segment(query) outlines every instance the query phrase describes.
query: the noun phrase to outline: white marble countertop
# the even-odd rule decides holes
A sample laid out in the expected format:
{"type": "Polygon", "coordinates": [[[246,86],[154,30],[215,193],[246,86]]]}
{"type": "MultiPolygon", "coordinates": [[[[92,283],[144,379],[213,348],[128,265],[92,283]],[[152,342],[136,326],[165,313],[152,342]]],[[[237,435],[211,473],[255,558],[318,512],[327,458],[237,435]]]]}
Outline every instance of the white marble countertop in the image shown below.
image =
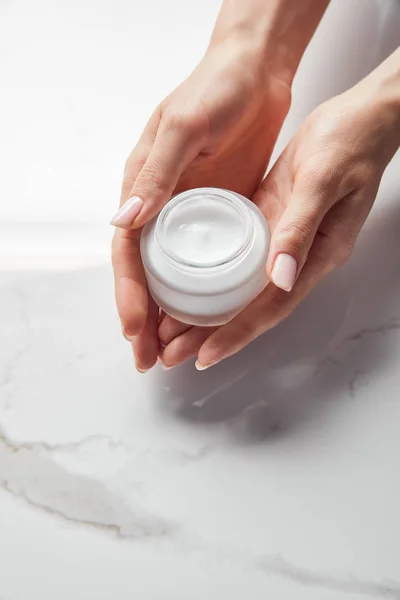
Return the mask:
{"type": "MultiPolygon", "coordinates": [[[[117,198],[117,165],[134,137],[122,123],[128,119],[127,89],[113,127],[107,121],[104,146],[91,115],[87,124],[84,111],[98,93],[99,80],[82,92],[84,109],[70,109],[67,100],[57,117],[68,131],[68,123],[76,125],[65,149],[60,143],[58,153],[46,144],[54,132],[43,111],[31,127],[44,127],[37,156],[17,167],[9,123],[10,153],[1,144],[1,155],[10,165],[0,183],[1,196],[11,199],[0,213],[0,600],[159,600],[163,599],[340,600],[366,598],[400,599],[400,179],[400,155],[396,156],[384,178],[377,203],[348,265],[324,281],[287,321],[234,358],[200,374],[190,363],[168,373],[157,369],[141,377],[134,371],[129,348],[121,337],[113,303],[111,270],[107,258],[109,232],[103,224],[117,198]],[[66,160],[67,188],[60,191],[30,187],[38,162],[49,173],[59,175],[66,160]],[[81,145],[79,157],[71,156],[75,142],[98,147],[89,158],[81,145]],[[21,195],[14,180],[21,167],[21,195]],[[83,219],[72,221],[79,205],[83,219]],[[100,195],[99,212],[91,218],[100,195]],[[96,193],[87,195],[91,183],[96,193]],[[18,200],[23,223],[18,220],[18,200]],[[72,205],[64,206],[70,193],[72,205]]],[[[349,85],[349,78],[368,70],[390,46],[390,33],[400,18],[398,3],[363,0],[364,29],[353,35],[344,3],[334,2],[305,60],[296,85],[295,106],[283,133],[280,146],[306,112],[333,90],[332,72],[338,74],[346,42],[364,44],[364,62],[350,60],[337,87],[349,85]],[[321,49],[325,43],[330,71],[322,78],[321,49]]],[[[101,26],[92,34],[78,36],[73,24],[89,21],[94,3],[64,2],[65,12],[56,12],[51,2],[38,1],[33,15],[26,0],[1,3],[8,42],[19,26],[27,32],[34,21],[42,30],[37,58],[50,24],[61,49],[72,30],[77,41],[66,64],[76,66],[78,88],[92,47],[113,16],[116,74],[118,90],[100,98],[97,112],[114,112],[128,64],[118,57],[122,46],[129,46],[127,15],[135,11],[127,2],[98,3],[101,26]],[[81,71],[77,57],[83,52],[81,71]]],[[[46,92],[62,95],[57,77],[46,86],[32,75],[25,83],[13,75],[12,66],[23,54],[11,47],[0,55],[11,99],[18,86],[35,89],[37,105],[46,92]]],[[[206,37],[218,3],[209,0],[188,57],[193,61],[206,37]]],[[[149,37],[149,1],[142,15],[141,37],[131,42],[134,50],[149,37]]],[[[162,39],[182,42],[189,35],[172,22],[162,39]]],[[[168,83],[160,82],[138,103],[143,109],[168,83]]],[[[44,73],[54,59],[43,53],[43,61],[25,66],[44,73]]],[[[187,63],[173,67],[169,87],[185,74],[187,63]]],[[[180,0],[169,2],[188,16],[180,0]]],[[[139,70],[141,90],[147,76],[139,70]]],[[[26,52],[31,38],[21,37],[26,52]]]]}

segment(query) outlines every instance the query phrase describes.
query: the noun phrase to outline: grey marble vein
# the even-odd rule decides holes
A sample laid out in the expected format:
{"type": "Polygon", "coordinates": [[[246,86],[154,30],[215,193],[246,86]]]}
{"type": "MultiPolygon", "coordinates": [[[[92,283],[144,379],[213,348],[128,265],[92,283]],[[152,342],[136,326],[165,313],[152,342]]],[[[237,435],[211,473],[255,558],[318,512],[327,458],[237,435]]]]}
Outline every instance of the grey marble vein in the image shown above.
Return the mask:
{"type": "MultiPolygon", "coordinates": [[[[171,534],[175,528],[174,524],[149,512],[141,505],[129,506],[124,497],[111,490],[102,482],[95,480],[89,475],[83,475],[71,472],[54,461],[47,445],[42,443],[24,443],[20,445],[10,441],[0,428],[0,487],[17,497],[22,497],[30,504],[47,512],[67,520],[105,530],[114,531],[119,537],[136,537],[163,536],[171,534]]],[[[50,450],[76,448],[80,443],[66,444],[50,446],[50,450]]]]}
{"type": "Polygon", "coordinates": [[[367,373],[366,371],[361,369],[356,369],[358,370],[355,370],[351,379],[348,384],[349,393],[352,398],[356,398],[356,391],[359,385],[360,381],[367,373]]]}
{"type": "MultiPolygon", "coordinates": [[[[106,442],[110,448],[122,448],[132,453],[133,447],[123,442],[119,442],[106,435],[94,435],[74,442],[51,444],[44,442],[27,442],[19,443],[11,440],[0,427],[0,487],[17,498],[21,498],[31,506],[39,509],[52,516],[80,525],[84,525],[125,538],[140,538],[147,537],[164,538],[177,534],[177,525],[153,515],[149,515],[142,506],[131,507],[119,496],[100,482],[79,474],[71,473],[53,460],[53,452],[73,452],[93,442],[106,442]]],[[[375,598],[400,599],[400,583],[393,582],[381,583],[353,578],[342,578],[298,567],[283,558],[266,557],[262,559],[253,561],[252,565],[269,576],[276,576],[293,581],[303,586],[309,586],[349,593],[354,593],[375,598]]],[[[191,455],[186,455],[189,460],[197,459],[191,455]]],[[[205,449],[197,458],[208,453],[205,449]]],[[[202,547],[201,551],[206,552],[207,548],[202,547]]]]}
{"type": "Polygon", "coordinates": [[[400,582],[392,581],[379,582],[364,580],[353,577],[346,578],[312,570],[297,567],[281,557],[277,557],[274,559],[266,558],[257,564],[258,568],[269,575],[279,576],[287,580],[291,580],[298,583],[303,586],[324,588],[329,590],[352,594],[357,594],[378,599],[396,600],[400,600],[400,582]]]}
{"type": "Polygon", "coordinates": [[[0,383],[0,387],[3,391],[4,397],[4,405],[6,409],[10,407],[11,401],[17,390],[6,390],[14,383],[14,372],[23,357],[28,351],[30,347],[30,326],[29,317],[25,307],[28,301],[25,294],[17,287],[13,289],[19,313],[19,325],[22,326],[22,340],[20,344],[16,349],[14,353],[8,360],[3,368],[3,374],[0,383]]]}
{"type": "Polygon", "coordinates": [[[400,318],[392,317],[389,321],[377,326],[368,328],[369,327],[363,328],[347,337],[344,341],[358,341],[369,335],[381,334],[385,334],[391,331],[400,330],[400,318]]]}
{"type": "MultiPolygon", "coordinates": [[[[400,330],[400,318],[394,316],[387,321],[372,327],[364,327],[348,335],[341,340],[332,355],[328,355],[318,362],[312,376],[317,377],[327,368],[340,369],[347,367],[346,360],[346,355],[348,350],[352,343],[362,344],[366,337],[378,335],[383,336],[400,330]]],[[[368,368],[362,367],[355,367],[348,375],[347,388],[350,397],[355,399],[360,380],[368,375],[368,368]]]]}

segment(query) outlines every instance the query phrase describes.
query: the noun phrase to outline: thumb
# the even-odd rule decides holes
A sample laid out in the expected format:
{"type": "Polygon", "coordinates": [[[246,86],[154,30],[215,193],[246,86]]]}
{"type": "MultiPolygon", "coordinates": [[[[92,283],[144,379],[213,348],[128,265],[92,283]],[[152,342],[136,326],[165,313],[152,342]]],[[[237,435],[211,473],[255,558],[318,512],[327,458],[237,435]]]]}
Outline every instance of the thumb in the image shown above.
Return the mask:
{"type": "Polygon", "coordinates": [[[200,152],[204,138],[202,133],[187,119],[163,119],[160,124],[154,143],[132,187],[127,199],[111,221],[113,225],[127,229],[136,229],[141,227],[152,218],[157,215],[173,194],[182,173],[200,152]]]}
{"type": "Polygon", "coordinates": [[[313,193],[310,189],[306,190],[295,185],[286,207],[273,228],[267,265],[267,271],[269,278],[275,286],[287,292],[291,291],[307,259],[308,254],[322,220],[332,204],[327,205],[326,199],[320,189],[313,193]]]}

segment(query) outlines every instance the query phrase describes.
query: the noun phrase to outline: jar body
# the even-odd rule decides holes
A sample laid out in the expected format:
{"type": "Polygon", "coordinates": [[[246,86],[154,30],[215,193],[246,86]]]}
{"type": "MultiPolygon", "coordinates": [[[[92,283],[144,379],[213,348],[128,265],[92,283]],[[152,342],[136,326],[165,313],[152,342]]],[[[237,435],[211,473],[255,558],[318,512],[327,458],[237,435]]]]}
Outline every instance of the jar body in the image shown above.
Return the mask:
{"type": "Polygon", "coordinates": [[[254,204],[239,194],[216,188],[198,188],[178,195],[169,202],[157,218],[145,226],[141,239],[141,254],[150,293],[160,308],[179,321],[198,326],[217,326],[228,322],[255,298],[267,286],[266,263],[270,237],[265,218],[254,204]]]}
{"type": "Polygon", "coordinates": [[[147,281],[151,295],[162,310],[174,318],[184,323],[199,326],[218,326],[227,323],[255,298],[265,287],[267,283],[266,272],[259,272],[250,280],[245,283],[239,288],[212,295],[202,296],[187,294],[181,291],[171,289],[158,280],[145,268],[147,281]]]}

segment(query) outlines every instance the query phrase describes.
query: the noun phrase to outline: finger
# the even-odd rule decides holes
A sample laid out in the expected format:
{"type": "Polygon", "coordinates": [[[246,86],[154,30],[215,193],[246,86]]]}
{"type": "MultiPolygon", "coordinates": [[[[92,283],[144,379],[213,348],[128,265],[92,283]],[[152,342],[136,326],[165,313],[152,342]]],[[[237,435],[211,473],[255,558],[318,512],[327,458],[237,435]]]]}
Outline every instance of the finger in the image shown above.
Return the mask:
{"type": "MultiPolygon", "coordinates": [[[[287,292],[291,291],[307,259],[307,256],[323,218],[337,200],[336,191],[323,179],[323,184],[319,177],[298,176],[283,211],[273,225],[267,267],[268,276],[276,286],[287,292]]],[[[268,186],[274,184],[267,178],[261,188],[261,194],[263,189],[268,193],[268,186]]]]}
{"type": "Polygon", "coordinates": [[[207,339],[200,349],[196,365],[199,370],[205,369],[238,352],[261,334],[273,328],[288,316],[294,309],[310,292],[323,277],[346,262],[350,256],[358,235],[372,206],[377,190],[377,186],[360,193],[351,193],[333,206],[325,216],[316,234],[305,264],[292,291],[288,294],[270,283],[262,293],[243,311],[229,323],[220,328],[207,339]]]}
{"type": "Polygon", "coordinates": [[[155,365],[160,349],[158,335],[159,308],[153,299],[149,297],[146,323],[140,333],[133,341],[132,346],[135,357],[136,367],[139,372],[144,373],[155,365]]]}
{"type": "Polygon", "coordinates": [[[325,247],[326,237],[317,235],[315,243],[309,253],[309,260],[303,268],[295,286],[290,294],[270,283],[260,295],[233,320],[220,328],[206,340],[200,349],[196,366],[199,370],[203,370],[237,353],[260,335],[271,329],[283,321],[308,294],[321,278],[334,267],[325,260],[321,261],[322,257],[327,256],[325,247]]]}
{"type": "Polygon", "coordinates": [[[131,229],[141,228],[149,219],[155,216],[170,199],[182,173],[202,149],[205,138],[203,132],[186,121],[165,119],[159,126],[156,138],[149,154],[129,193],[129,197],[115,216],[112,223],[119,227],[131,229]]]}
{"type": "MultiPolygon", "coordinates": [[[[159,329],[162,323],[166,317],[166,313],[162,310],[160,308],[159,313],[159,318],[158,325],[159,329]]],[[[160,339],[160,344],[164,345],[166,344],[163,344],[161,340],[160,339]]]]}
{"type": "Polygon", "coordinates": [[[193,326],[181,322],[168,315],[167,315],[160,321],[158,333],[161,344],[165,346],[169,344],[172,340],[180,335],[192,327],[193,326]]]}
{"type": "MultiPolygon", "coordinates": [[[[147,287],[140,255],[140,232],[127,231],[120,229],[116,229],[113,240],[112,249],[112,260],[114,272],[115,294],[117,307],[125,337],[131,340],[144,327],[147,316],[147,287]]],[[[122,186],[120,204],[124,203],[135,180],[147,158],[155,138],[161,117],[159,111],[155,111],[150,119],[137,144],[126,162],[122,186]]]]}
{"type": "Polygon", "coordinates": [[[112,247],[112,260],[114,272],[115,294],[117,308],[125,337],[130,340],[142,330],[146,323],[148,300],[147,285],[140,255],[140,232],[117,229],[114,235],[112,247]]]}
{"type": "Polygon", "coordinates": [[[176,366],[197,355],[203,343],[216,329],[216,327],[193,327],[181,335],[172,340],[164,349],[162,353],[162,360],[165,367],[169,368],[176,366]]]}
{"type": "Polygon", "coordinates": [[[274,165],[269,173],[262,182],[251,199],[258,207],[267,219],[270,230],[273,231],[287,206],[292,192],[291,157],[287,148],[274,165]]]}
{"type": "Polygon", "coordinates": [[[122,206],[129,197],[133,186],[148,157],[157,135],[157,133],[161,119],[161,110],[159,107],[151,116],[136,145],[130,154],[125,164],[120,200],[120,206],[122,206]]]}

